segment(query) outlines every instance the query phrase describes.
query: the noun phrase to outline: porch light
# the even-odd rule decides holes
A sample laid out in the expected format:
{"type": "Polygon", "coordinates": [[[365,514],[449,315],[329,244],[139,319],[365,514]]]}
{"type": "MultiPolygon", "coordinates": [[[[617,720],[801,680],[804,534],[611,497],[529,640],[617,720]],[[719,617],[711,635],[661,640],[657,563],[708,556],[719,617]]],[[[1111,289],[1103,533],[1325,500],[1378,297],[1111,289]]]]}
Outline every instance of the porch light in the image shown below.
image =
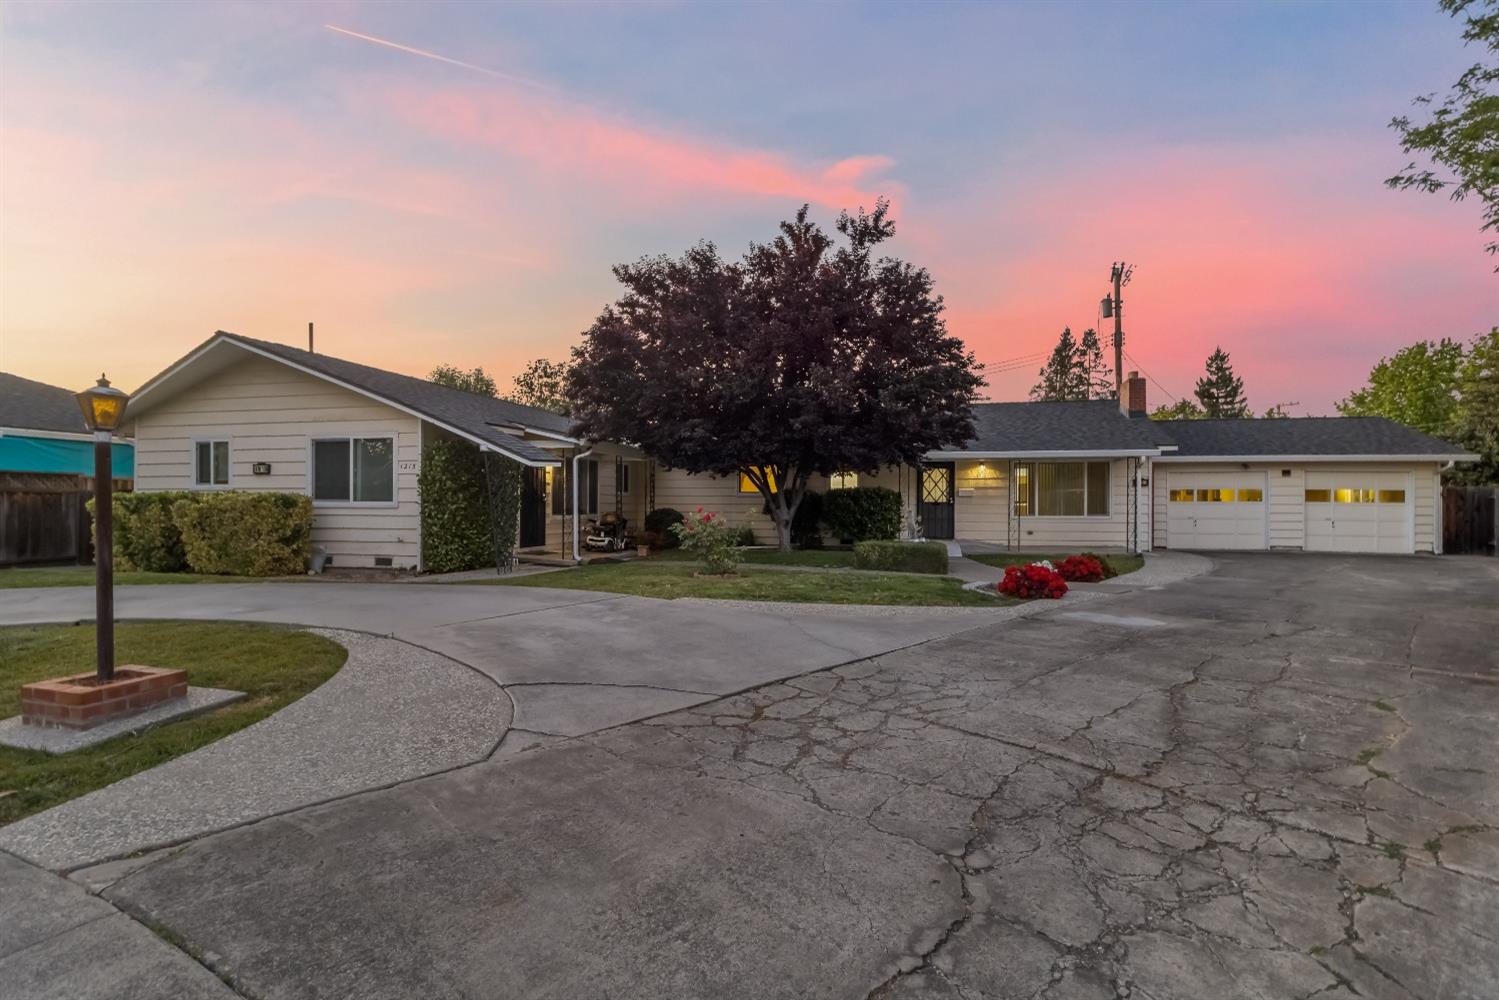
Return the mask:
{"type": "Polygon", "coordinates": [[[102,373],[95,386],[75,395],[83,412],[86,425],[89,431],[113,432],[118,429],[122,421],[129,395],[111,385],[102,373]]]}

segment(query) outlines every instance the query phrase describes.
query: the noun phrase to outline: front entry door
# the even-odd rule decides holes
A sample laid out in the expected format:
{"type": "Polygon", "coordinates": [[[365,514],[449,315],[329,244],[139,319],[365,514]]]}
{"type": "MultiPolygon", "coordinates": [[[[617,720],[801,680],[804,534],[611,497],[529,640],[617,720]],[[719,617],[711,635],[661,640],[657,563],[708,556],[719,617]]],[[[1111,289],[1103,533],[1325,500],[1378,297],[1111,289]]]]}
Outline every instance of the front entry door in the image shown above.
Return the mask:
{"type": "Polygon", "coordinates": [[[541,468],[526,468],[523,473],[522,482],[520,515],[519,546],[525,548],[545,545],[547,511],[546,504],[545,470],[541,468]]]}
{"type": "Polygon", "coordinates": [[[951,539],[955,538],[954,491],[955,465],[949,462],[925,464],[921,466],[918,490],[918,512],[923,536],[928,539],[951,539]]]}

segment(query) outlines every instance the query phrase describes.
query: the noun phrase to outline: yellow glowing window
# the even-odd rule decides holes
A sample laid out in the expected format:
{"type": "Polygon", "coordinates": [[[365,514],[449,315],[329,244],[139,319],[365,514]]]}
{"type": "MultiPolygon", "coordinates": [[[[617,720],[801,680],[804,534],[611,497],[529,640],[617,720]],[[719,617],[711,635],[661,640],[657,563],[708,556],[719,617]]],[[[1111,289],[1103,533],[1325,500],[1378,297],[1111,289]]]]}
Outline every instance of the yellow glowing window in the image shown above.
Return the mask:
{"type": "Polygon", "coordinates": [[[1197,489],[1197,502],[1233,502],[1235,497],[1235,490],[1226,489],[1197,489]]]}
{"type": "MultiPolygon", "coordinates": [[[[742,472],[739,475],[739,483],[738,492],[754,494],[760,492],[746,473],[742,472]]],[[[770,492],[775,493],[778,489],[773,471],[761,468],[756,470],[766,476],[770,488],[770,492]]]]}
{"type": "Polygon", "coordinates": [[[1332,491],[1327,489],[1306,489],[1304,495],[1304,500],[1309,503],[1327,503],[1332,501],[1332,491]]]}
{"type": "Polygon", "coordinates": [[[1237,491],[1237,496],[1238,502],[1263,502],[1263,490],[1256,488],[1242,488],[1237,491]]]}
{"type": "Polygon", "coordinates": [[[1169,491],[1169,500],[1172,502],[1193,502],[1195,494],[1193,490],[1189,489],[1173,489],[1169,491]]]}
{"type": "Polygon", "coordinates": [[[833,474],[829,478],[829,489],[850,489],[858,487],[858,472],[838,472],[833,474]]]}
{"type": "Polygon", "coordinates": [[[1338,488],[1333,491],[1334,502],[1342,504],[1373,503],[1375,499],[1375,491],[1371,489],[1345,488],[1338,488]]]}
{"type": "Polygon", "coordinates": [[[1377,495],[1379,503],[1402,504],[1406,502],[1406,495],[1404,489],[1397,489],[1393,490],[1379,490],[1377,495]]]}

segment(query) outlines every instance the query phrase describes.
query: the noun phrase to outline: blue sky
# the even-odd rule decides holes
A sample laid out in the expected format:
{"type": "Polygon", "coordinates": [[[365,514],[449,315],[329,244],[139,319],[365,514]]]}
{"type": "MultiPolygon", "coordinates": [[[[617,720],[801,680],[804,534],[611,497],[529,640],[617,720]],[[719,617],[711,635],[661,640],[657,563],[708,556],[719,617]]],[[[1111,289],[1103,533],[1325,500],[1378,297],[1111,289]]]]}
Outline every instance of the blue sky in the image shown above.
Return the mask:
{"type": "MultiPolygon", "coordinates": [[[[1387,123],[1416,93],[1445,89],[1467,63],[1456,23],[1428,4],[337,5],[7,5],[0,17],[0,325],[0,367],[61,384],[83,383],[103,364],[134,386],[219,327],[296,343],[314,318],[328,352],[417,373],[445,361],[508,374],[533,356],[561,357],[615,291],[610,264],[711,239],[734,254],[808,200],[823,221],[882,194],[894,198],[899,234],[892,251],[932,269],[952,326],[986,362],[1029,357],[1049,349],[1062,325],[1091,325],[1113,258],[1138,264],[1126,311],[1130,355],[1172,393],[1185,393],[1215,344],[1230,350],[1257,407],[1298,401],[1298,412],[1327,413],[1381,355],[1420,337],[1469,337],[1497,321],[1495,283],[1473,206],[1385,190],[1379,182],[1404,163],[1387,123]],[[488,69],[468,69],[329,31],[327,23],[488,69]]],[[[994,398],[1023,397],[1035,373],[1025,364],[993,380],[994,398]]]]}

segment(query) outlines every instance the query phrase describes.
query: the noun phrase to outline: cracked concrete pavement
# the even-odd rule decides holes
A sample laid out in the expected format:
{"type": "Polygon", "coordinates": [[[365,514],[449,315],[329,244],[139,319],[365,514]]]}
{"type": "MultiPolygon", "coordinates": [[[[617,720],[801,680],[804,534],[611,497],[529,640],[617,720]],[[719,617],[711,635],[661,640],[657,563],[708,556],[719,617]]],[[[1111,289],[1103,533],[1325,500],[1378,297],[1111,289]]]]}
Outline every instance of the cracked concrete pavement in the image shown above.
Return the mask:
{"type": "Polygon", "coordinates": [[[647,996],[921,998],[1482,998],[1499,992],[1499,647],[1499,564],[1480,560],[1224,555],[1213,574],[1175,585],[976,629],[588,736],[537,741],[538,748],[218,833],[146,858],[74,875],[122,910],[165,932],[247,997],[647,996]]]}

